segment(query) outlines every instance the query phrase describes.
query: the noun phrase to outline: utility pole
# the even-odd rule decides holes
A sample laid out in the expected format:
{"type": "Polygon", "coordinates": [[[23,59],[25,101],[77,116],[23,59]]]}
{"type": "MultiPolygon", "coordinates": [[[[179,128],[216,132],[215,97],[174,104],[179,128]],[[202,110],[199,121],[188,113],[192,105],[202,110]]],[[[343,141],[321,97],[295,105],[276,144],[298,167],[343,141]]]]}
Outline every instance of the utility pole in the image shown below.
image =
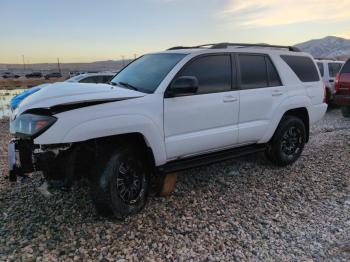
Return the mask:
{"type": "Polygon", "coordinates": [[[125,63],[124,56],[121,56],[122,60],[122,68],[126,67],[125,66],[125,63]]]}
{"type": "Polygon", "coordinates": [[[25,70],[26,68],[24,55],[22,55],[23,67],[23,71],[25,74],[25,70]]]}
{"type": "Polygon", "coordinates": [[[137,56],[137,54],[134,54],[134,60],[136,60],[137,56]]]}
{"type": "Polygon", "coordinates": [[[58,57],[57,59],[58,69],[59,73],[61,73],[60,62],[58,57]]]}

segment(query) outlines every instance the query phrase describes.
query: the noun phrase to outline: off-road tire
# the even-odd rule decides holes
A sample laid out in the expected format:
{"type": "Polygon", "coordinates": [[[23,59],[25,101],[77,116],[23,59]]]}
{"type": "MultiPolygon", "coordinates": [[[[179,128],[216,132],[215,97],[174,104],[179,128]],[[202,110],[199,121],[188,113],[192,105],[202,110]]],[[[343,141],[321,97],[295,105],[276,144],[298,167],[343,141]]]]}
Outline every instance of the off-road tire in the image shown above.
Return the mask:
{"type": "Polygon", "coordinates": [[[97,160],[96,168],[93,175],[90,179],[91,183],[90,187],[92,199],[99,214],[103,216],[112,217],[119,219],[123,219],[128,216],[139,212],[145,205],[147,200],[149,184],[149,168],[145,160],[144,155],[130,146],[121,146],[110,153],[106,153],[101,156],[97,160]],[[125,190],[122,186],[127,184],[131,187],[134,186],[133,190],[129,190],[132,194],[136,195],[136,198],[128,201],[125,196],[125,190]],[[135,187],[140,184],[140,187],[137,187],[137,194],[135,187]],[[124,184],[119,184],[122,180],[124,184]]]}
{"type": "Polygon", "coordinates": [[[277,128],[273,137],[269,143],[267,149],[265,153],[266,157],[273,163],[279,166],[284,166],[289,165],[295,162],[300,156],[303,150],[304,146],[306,142],[306,129],[303,121],[299,118],[292,116],[284,116],[281,121],[277,128]],[[295,147],[295,150],[292,149],[295,147]]]}

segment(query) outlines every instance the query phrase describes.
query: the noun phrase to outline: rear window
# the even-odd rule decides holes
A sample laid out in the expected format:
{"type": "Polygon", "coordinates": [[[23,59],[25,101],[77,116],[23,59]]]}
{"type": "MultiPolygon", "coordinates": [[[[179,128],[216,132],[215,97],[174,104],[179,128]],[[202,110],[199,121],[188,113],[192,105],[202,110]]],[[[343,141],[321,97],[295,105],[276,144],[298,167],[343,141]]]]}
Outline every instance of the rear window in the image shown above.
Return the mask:
{"type": "Polygon", "coordinates": [[[317,65],[319,69],[320,73],[323,78],[324,75],[324,67],[323,63],[319,62],[317,62],[317,65]]]}
{"type": "Polygon", "coordinates": [[[241,88],[246,89],[259,88],[268,87],[268,81],[267,70],[264,56],[260,55],[239,55],[239,61],[241,76],[241,88]]]}
{"type": "Polygon", "coordinates": [[[342,66],[342,64],[340,63],[329,63],[329,76],[331,77],[335,77],[336,75],[340,70],[342,66]]]}
{"type": "Polygon", "coordinates": [[[319,75],[314,63],[311,58],[302,56],[298,56],[282,55],[281,58],[285,61],[298,77],[302,82],[312,82],[319,81],[319,75]]]}
{"type": "Polygon", "coordinates": [[[241,89],[251,89],[269,87],[278,86],[282,86],[281,81],[277,71],[275,67],[269,57],[265,55],[245,54],[239,54],[238,58],[239,58],[240,71],[241,81],[241,89]]]}
{"type": "Polygon", "coordinates": [[[342,66],[341,73],[350,73],[350,60],[349,58],[343,67],[342,66]]]}

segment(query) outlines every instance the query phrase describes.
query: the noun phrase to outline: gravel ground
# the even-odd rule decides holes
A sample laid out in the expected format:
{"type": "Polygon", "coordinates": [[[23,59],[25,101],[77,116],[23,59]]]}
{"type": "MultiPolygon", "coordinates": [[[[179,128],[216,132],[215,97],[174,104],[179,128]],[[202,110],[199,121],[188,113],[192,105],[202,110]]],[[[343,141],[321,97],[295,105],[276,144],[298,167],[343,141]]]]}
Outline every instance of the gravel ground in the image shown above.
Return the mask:
{"type": "Polygon", "coordinates": [[[6,163],[6,144],[9,138],[7,121],[0,122],[0,162],[1,168],[0,189],[0,260],[47,261],[63,260],[88,261],[102,261],[131,260],[136,261],[191,260],[230,260],[327,261],[350,261],[350,121],[341,117],[339,110],[333,109],[327,113],[325,118],[312,128],[311,138],[300,160],[290,167],[278,168],[271,165],[258,154],[188,171],[180,175],[174,192],[169,198],[151,197],[144,211],[122,222],[104,219],[97,216],[90,200],[87,186],[82,181],[68,194],[55,190],[50,198],[45,198],[35,188],[40,185],[40,177],[36,177],[27,183],[10,184],[3,176],[7,174],[6,163]]]}

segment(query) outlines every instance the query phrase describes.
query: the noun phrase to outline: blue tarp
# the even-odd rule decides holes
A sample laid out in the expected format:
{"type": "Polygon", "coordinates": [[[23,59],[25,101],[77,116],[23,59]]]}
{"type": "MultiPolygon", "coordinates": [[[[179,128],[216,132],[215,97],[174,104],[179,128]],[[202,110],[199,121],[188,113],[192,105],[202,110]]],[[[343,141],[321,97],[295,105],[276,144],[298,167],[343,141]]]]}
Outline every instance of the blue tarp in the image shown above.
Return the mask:
{"type": "Polygon", "coordinates": [[[38,86],[29,89],[15,96],[11,99],[10,104],[12,110],[15,110],[21,101],[30,95],[38,91],[42,88],[42,86],[38,86]]]}

